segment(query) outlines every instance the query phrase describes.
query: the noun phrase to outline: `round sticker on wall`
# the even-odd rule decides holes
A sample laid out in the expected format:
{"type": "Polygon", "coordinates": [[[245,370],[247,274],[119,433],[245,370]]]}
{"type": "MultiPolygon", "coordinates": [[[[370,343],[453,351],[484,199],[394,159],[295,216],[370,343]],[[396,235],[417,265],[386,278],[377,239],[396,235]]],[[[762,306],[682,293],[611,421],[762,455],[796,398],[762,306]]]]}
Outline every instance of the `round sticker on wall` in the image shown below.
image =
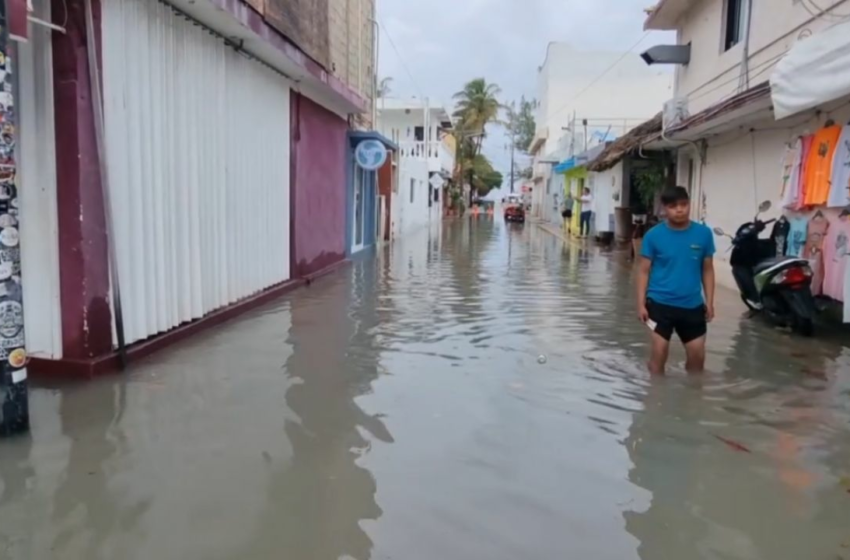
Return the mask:
{"type": "Polygon", "coordinates": [[[12,227],[17,225],[17,219],[10,214],[2,214],[0,217],[0,228],[12,227]]]}
{"type": "Polygon", "coordinates": [[[5,261],[7,262],[0,262],[0,281],[4,281],[12,277],[13,271],[13,262],[5,261]]]}
{"type": "Polygon", "coordinates": [[[19,243],[19,234],[17,228],[13,227],[8,227],[1,230],[0,233],[0,241],[4,246],[11,247],[16,247],[19,243]]]}
{"type": "Polygon", "coordinates": [[[19,334],[23,327],[23,309],[22,304],[16,301],[7,301],[0,302],[0,336],[8,339],[13,338],[19,334]]]}
{"type": "Polygon", "coordinates": [[[10,365],[14,368],[20,368],[26,366],[26,351],[22,348],[18,348],[10,353],[8,360],[10,365]]]}

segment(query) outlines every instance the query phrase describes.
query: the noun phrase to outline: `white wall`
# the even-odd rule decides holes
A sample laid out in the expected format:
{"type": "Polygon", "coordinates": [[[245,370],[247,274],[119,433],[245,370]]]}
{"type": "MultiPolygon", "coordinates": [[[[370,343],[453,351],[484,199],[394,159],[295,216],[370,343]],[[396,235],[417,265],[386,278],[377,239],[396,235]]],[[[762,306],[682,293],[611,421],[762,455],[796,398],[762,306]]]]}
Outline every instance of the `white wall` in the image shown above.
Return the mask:
{"type": "MultiPolygon", "coordinates": [[[[690,114],[698,112],[732,95],[737,92],[744,46],[741,42],[728,51],[723,52],[724,16],[725,0],[700,0],[680,19],[679,44],[691,44],[691,61],[689,65],[677,67],[676,96],[688,96],[690,114]]],[[[750,47],[750,87],[754,86],[769,79],[772,70],[783,54],[800,38],[824,29],[838,21],[831,18],[814,18],[799,0],[753,0],[753,8],[750,47]]],[[[850,0],[821,0],[817,3],[823,8],[841,5],[837,13],[850,13],[850,0]]]]}
{"type": "Polygon", "coordinates": [[[428,225],[430,213],[428,201],[430,192],[428,165],[426,161],[409,158],[399,158],[399,173],[398,192],[394,194],[392,219],[394,237],[402,236],[428,225]],[[411,191],[414,193],[411,201],[411,191]]]}
{"type": "MultiPolygon", "coordinates": [[[[767,200],[772,202],[773,207],[766,217],[778,217],[782,212],[780,202],[781,170],[780,161],[786,144],[801,134],[812,133],[824,125],[825,116],[817,116],[810,111],[810,120],[803,122],[798,118],[792,127],[776,130],[776,123],[771,121],[757,124],[756,128],[768,128],[743,135],[739,132],[733,132],[710,140],[704,165],[701,169],[697,182],[698,193],[693,200],[695,219],[703,219],[711,227],[719,227],[732,234],[743,223],[752,219],[760,202],[767,200]]],[[[734,287],[728,260],[730,254],[727,250],[730,244],[727,238],[717,238],[718,282],[734,287]]],[[[831,114],[837,122],[847,122],[850,117],[850,108],[845,106],[831,114]]]]}
{"type": "MultiPolygon", "coordinates": [[[[663,103],[673,95],[673,73],[669,68],[646,65],[636,53],[628,55],[588,91],[581,93],[591,81],[598,76],[601,68],[607,68],[623,56],[623,52],[589,51],[577,49],[566,43],[550,43],[545,61],[539,72],[537,97],[540,103],[537,115],[538,130],[548,130],[548,138],[541,153],[546,154],[555,151],[575,112],[578,120],[589,119],[588,129],[605,131],[610,124],[620,136],[626,120],[626,128],[631,128],[652,117],[660,111],[663,103]]],[[[577,136],[576,153],[583,151],[584,128],[577,136]]]]}
{"type": "Polygon", "coordinates": [[[595,226],[597,232],[614,232],[614,218],[615,208],[622,206],[622,192],[624,165],[621,161],[615,167],[599,173],[590,172],[587,181],[594,198],[595,226]]]}
{"type": "MultiPolygon", "coordinates": [[[[29,43],[18,43],[19,54],[17,67],[19,88],[16,105],[20,112],[18,125],[19,137],[18,147],[19,165],[18,184],[21,203],[21,253],[26,347],[29,354],[38,357],[57,359],[62,358],[62,349],[57,206],[51,32],[41,26],[31,25],[29,43]]],[[[34,7],[37,14],[49,14],[49,1],[35,0],[34,7]]]]}
{"type": "MultiPolygon", "coordinates": [[[[410,109],[410,114],[402,109],[379,109],[378,122],[378,131],[395,143],[416,141],[414,132],[416,126],[426,126],[426,114],[424,109],[410,109]]],[[[435,143],[439,143],[439,115],[442,111],[431,108],[430,137],[427,130],[424,131],[425,139],[435,143]]]]}

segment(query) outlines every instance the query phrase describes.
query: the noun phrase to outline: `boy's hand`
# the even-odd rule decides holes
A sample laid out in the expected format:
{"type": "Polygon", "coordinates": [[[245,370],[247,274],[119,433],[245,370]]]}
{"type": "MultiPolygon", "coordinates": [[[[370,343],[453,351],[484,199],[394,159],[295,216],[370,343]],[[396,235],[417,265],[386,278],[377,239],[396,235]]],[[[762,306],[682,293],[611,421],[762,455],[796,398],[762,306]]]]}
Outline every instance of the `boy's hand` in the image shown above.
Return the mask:
{"type": "Polygon", "coordinates": [[[649,319],[649,314],[647,309],[645,305],[639,305],[638,308],[638,316],[639,320],[643,323],[646,323],[649,319]]]}
{"type": "Polygon", "coordinates": [[[710,323],[711,322],[712,322],[715,317],[714,305],[706,305],[706,321],[710,323]]]}

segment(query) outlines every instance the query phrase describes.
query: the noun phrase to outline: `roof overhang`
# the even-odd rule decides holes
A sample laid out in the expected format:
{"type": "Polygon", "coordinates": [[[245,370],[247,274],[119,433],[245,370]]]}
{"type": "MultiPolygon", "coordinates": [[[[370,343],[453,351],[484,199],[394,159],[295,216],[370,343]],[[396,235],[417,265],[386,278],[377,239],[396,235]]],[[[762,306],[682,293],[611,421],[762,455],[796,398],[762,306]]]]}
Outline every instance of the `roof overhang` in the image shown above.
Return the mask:
{"type": "Polygon", "coordinates": [[[694,0],[659,0],[655,7],[649,12],[644,24],[644,30],[676,30],[680,19],[684,15],[694,2],[694,0]]]}
{"type": "Polygon", "coordinates": [[[548,138],[548,127],[539,128],[536,132],[533,140],[529,148],[529,153],[534,156],[541,148],[544,144],[548,138]]]}
{"type": "Polygon", "coordinates": [[[352,145],[356,145],[365,140],[375,140],[382,143],[388,150],[394,151],[398,151],[398,145],[393,142],[377,131],[349,131],[348,136],[349,136],[349,140],[352,145]]]}
{"type": "Polygon", "coordinates": [[[336,77],[326,71],[322,66],[266,22],[260,14],[240,0],[167,0],[168,4],[239,46],[240,50],[258,59],[298,84],[299,91],[324,107],[342,116],[367,112],[367,101],[336,77]]]}
{"type": "Polygon", "coordinates": [[[761,122],[767,119],[774,120],[773,108],[769,83],[765,82],[723,102],[716,104],[670,128],[664,132],[663,139],[669,141],[693,141],[707,138],[742,128],[748,128],[757,122],[761,122]]]}

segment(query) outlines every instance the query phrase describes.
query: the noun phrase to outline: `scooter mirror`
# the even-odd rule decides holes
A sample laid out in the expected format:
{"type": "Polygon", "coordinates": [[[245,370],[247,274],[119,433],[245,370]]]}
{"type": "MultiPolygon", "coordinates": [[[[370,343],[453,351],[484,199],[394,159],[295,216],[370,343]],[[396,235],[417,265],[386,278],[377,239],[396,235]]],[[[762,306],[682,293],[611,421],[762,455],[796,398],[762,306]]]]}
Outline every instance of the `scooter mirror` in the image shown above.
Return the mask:
{"type": "Polygon", "coordinates": [[[721,237],[726,235],[724,231],[720,228],[719,227],[715,227],[714,229],[713,227],[713,231],[716,236],[721,236],[721,237]]]}
{"type": "Polygon", "coordinates": [[[768,211],[772,207],[772,203],[768,200],[766,200],[760,204],[758,208],[760,214],[768,211]]]}

